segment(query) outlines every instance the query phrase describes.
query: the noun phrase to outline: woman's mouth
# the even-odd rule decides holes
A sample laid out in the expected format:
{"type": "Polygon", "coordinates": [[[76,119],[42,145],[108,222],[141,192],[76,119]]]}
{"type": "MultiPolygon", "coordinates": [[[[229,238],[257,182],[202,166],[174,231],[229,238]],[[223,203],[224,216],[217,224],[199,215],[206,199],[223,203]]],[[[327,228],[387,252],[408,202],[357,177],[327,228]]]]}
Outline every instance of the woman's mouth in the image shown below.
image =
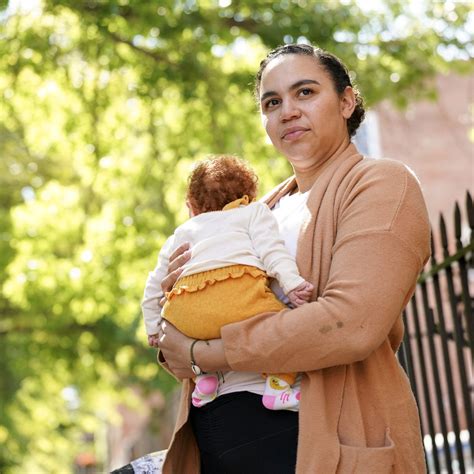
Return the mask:
{"type": "Polygon", "coordinates": [[[298,139],[304,134],[308,131],[308,129],[300,127],[291,127],[293,128],[285,129],[281,137],[283,141],[294,141],[298,139]]]}

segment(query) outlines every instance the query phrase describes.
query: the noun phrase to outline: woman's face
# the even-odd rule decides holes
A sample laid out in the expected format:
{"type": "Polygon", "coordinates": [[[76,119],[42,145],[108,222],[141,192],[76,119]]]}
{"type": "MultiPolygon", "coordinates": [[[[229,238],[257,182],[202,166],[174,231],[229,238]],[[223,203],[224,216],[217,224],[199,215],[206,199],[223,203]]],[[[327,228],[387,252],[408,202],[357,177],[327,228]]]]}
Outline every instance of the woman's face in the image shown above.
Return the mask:
{"type": "Polygon", "coordinates": [[[331,77],[314,57],[295,54],[286,54],[273,59],[266,67],[263,73],[260,86],[260,101],[262,120],[267,133],[273,144],[280,152],[286,156],[296,170],[308,169],[327,159],[339,148],[349,142],[346,121],[351,115],[355,105],[353,89],[349,87],[340,95],[337,94],[331,77]]]}

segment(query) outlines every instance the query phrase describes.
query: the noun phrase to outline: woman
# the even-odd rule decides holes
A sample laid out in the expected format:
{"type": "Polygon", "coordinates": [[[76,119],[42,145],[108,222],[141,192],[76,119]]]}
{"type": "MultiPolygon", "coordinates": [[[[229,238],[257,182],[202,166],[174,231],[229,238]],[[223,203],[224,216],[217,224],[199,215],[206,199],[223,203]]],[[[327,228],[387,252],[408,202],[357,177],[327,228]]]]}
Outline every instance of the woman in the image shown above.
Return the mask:
{"type": "MultiPolygon", "coordinates": [[[[271,52],[261,64],[256,81],[256,91],[266,131],[276,149],[284,155],[293,167],[294,175],[274,190],[265,201],[277,212],[292,197],[294,207],[280,223],[289,248],[296,248],[297,262],[302,276],[316,286],[311,302],[296,309],[258,315],[248,320],[223,327],[220,339],[194,344],[194,353],[190,356],[191,341],[169,324],[162,323],[160,349],[168,369],[184,382],[176,428],[163,469],[163,473],[248,473],[257,472],[300,473],[425,473],[425,467],[417,408],[406,377],[394,356],[403,336],[402,311],[413,293],[418,275],[429,257],[429,224],[423,199],[416,177],[402,164],[387,160],[370,160],[361,156],[350,140],[364,116],[361,98],[352,85],[345,67],[331,54],[307,45],[286,45],[271,52]],[[280,417],[266,422],[265,413],[257,412],[253,403],[254,373],[282,371],[301,372],[301,398],[299,415],[289,412],[276,412],[280,417]],[[207,406],[206,412],[190,409],[191,377],[191,358],[203,371],[223,371],[227,385],[235,377],[234,388],[207,406]]],[[[170,288],[186,255],[178,253],[163,289],[170,288]]]]}

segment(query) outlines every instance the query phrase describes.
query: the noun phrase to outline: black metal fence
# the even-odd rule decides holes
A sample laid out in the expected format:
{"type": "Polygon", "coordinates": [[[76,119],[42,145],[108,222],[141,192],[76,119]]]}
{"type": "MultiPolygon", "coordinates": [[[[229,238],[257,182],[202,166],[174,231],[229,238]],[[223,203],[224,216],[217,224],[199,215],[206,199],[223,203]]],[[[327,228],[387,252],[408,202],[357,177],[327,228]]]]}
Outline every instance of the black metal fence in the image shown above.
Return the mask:
{"type": "Polygon", "coordinates": [[[454,213],[454,235],[449,233],[444,217],[440,216],[439,231],[432,229],[432,257],[428,268],[420,277],[416,291],[404,314],[405,339],[398,354],[400,362],[407,373],[420,410],[422,429],[424,435],[426,459],[429,471],[438,473],[473,472],[474,436],[473,402],[474,398],[473,365],[474,319],[474,209],[471,195],[467,191],[464,213],[456,201],[454,213]]]}

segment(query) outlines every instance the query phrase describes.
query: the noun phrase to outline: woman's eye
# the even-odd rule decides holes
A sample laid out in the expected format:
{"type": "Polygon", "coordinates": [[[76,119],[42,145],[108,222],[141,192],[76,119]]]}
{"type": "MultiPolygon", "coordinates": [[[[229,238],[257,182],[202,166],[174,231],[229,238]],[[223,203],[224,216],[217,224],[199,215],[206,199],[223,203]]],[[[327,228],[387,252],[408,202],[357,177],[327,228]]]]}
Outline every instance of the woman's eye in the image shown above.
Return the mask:
{"type": "Polygon", "coordinates": [[[299,92],[300,95],[307,96],[311,95],[313,91],[311,89],[305,88],[306,89],[301,89],[299,92]]]}
{"type": "Polygon", "coordinates": [[[266,102],[265,107],[266,109],[271,108],[279,104],[279,100],[275,98],[274,99],[270,99],[270,100],[266,102]]]}

